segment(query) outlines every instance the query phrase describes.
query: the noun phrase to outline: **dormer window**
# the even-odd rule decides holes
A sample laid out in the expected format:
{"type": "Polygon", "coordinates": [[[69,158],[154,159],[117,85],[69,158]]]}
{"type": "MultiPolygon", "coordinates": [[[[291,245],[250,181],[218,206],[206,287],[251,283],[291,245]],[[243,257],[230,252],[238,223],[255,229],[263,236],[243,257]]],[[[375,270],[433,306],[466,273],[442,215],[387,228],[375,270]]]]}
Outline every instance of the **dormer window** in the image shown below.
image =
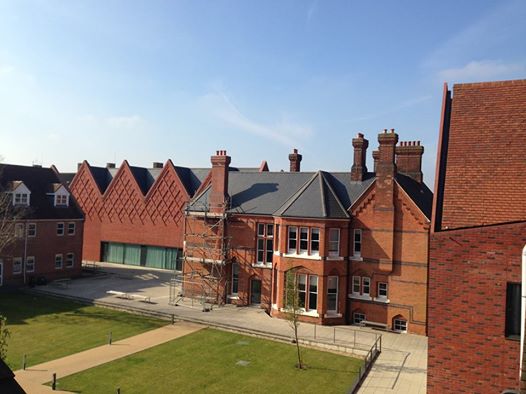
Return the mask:
{"type": "Polygon", "coordinates": [[[55,195],[55,206],[68,206],[68,196],[66,195],[55,195]]]}
{"type": "Polygon", "coordinates": [[[31,191],[27,187],[22,181],[13,181],[10,186],[11,190],[12,198],[12,204],[15,206],[30,206],[30,197],[31,191]]]}
{"type": "Polygon", "coordinates": [[[23,193],[14,193],[14,205],[29,205],[29,194],[23,193]]]}

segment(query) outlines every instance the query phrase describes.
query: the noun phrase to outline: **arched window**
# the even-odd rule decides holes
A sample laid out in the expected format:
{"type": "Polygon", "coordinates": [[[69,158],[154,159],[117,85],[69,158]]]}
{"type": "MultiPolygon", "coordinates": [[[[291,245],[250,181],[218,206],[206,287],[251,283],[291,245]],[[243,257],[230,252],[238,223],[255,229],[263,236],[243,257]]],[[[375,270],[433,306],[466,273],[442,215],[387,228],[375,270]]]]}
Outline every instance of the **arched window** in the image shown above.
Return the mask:
{"type": "Polygon", "coordinates": [[[408,324],[407,325],[407,320],[404,316],[400,315],[398,315],[393,318],[392,327],[393,331],[404,333],[406,333],[408,324]]]}

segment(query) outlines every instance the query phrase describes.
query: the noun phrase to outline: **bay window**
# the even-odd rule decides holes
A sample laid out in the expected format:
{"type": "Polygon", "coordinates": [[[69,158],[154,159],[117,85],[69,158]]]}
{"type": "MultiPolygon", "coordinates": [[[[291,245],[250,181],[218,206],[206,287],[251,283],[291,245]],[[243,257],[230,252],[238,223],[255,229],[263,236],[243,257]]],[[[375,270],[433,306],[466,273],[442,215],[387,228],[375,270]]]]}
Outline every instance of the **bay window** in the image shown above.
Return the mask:
{"type": "Polygon", "coordinates": [[[257,226],[257,263],[262,264],[272,264],[273,248],[274,248],[273,241],[273,224],[267,224],[259,223],[257,226]]]}
{"type": "Polygon", "coordinates": [[[299,252],[304,254],[308,253],[308,239],[309,229],[305,227],[301,227],[300,230],[300,245],[299,252]]]}
{"type": "Polygon", "coordinates": [[[319,251],[320,233],[320,229],[318,228],[312,228],[311,230],[311,234],[310,249],[311,247],[310,254],[313,255],[319,255],[319,251]]]}

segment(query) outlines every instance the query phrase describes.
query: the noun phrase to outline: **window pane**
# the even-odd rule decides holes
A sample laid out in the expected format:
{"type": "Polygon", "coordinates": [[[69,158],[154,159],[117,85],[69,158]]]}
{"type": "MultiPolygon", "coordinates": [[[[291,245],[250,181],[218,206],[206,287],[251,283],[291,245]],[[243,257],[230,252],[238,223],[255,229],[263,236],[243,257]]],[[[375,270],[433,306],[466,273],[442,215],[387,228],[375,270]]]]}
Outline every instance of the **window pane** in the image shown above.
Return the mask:
{"type": "Polygon", "coordinates": [[[363,277],[362,280],[362,291],[364,295],[369,295],[370,293],[370,278],[366,277],[363,277]]]}
{"type": "Polygon", "coordinates": [[[317,308],[317,295],[318,281],[318,277],[316,276],[309,276],[309,304],[308,306],[309,310],[316,310],[317,308]]]}
{"type": "Polygon", "coordinates": [[[339,255],[339,238],[340,232],[339,234],[339,229],[329,229],[329,255],[335,256],[339,255]]]}
{"type": "Polygon", "coordinates": [[[264,239],[258,239],[257,244],[257,262],[259,263],[263,263],[264,261],[264,239]]]}
{"type": "Polygon", "coordinates": [[[239,267],[238,263],[233,263],[232,266],[232,294],[237,294],[238,292],[239,271],[239,267]]]}
{"type": "Polygon", "coordinates": [[[337,312],[337,305],[338,283],[338,277],[336,276],[332,276],[328,277],[327,300],[327,309],[330,311],[337,312]]]}
{"type": "Polygon", "coordinates": [[[360,293],[361,281],[359,276],[353,276],[353,288],[352,292],[356,294],[358,294],[360,293]]]}
{"type": "Polygon", "coordinates": [[[520,336],[521,316],[521,283],[507,283],[506,304],[506,319],[505,336],[520,336]]]}
{"type": "Polygon", "coordinates": [[[362,233],[361,229],[355,229],[354,232],[354,252],[357,256],[358,255],[361,253],[361,245],[362,233]]]}
{"type": "Polygon", "coordinates": [[[272,263],[273,257],[273,240],[271,239],[267,239],[266,242],[266,258],[265,262],[268,263],[272,263]]]}
{"type": "Polygon", "coordinates": [[[355,324],[359,324],[361,321],[366,320],[366,318],[365,314],[359,313],[354,313],[353,316],[353,321],[355,324]]]}
{"type": "Polygon", "coordinates": [[[267,237],[272,237],[273,235],[273,224],[267,224],[267,237]]]}
{"type": "Polygon", "coordinates": [[[289,227],[288,230],[288,253],[295,253],[297,248],[297,227],[289,227]]]}
{"type": "Polygon", "coordinates": [[[387,283],[380,282],[379,284],[378,282],[378,296],[381,297],[387,297],[387,283]]]}
{"type": "Polygon", "coordinates": [[[300,252],[306,252],[308,249],[308,228],[306,228],[302,227],[301,229],[300,227],[300,252]]]}

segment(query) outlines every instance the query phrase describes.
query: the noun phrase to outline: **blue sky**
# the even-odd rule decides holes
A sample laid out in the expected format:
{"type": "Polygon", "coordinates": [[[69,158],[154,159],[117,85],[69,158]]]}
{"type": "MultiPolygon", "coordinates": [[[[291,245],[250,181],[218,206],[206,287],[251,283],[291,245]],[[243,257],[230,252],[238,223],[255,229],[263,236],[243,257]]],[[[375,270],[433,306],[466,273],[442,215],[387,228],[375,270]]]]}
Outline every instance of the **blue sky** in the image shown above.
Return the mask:
{"type": "Polygon", "coordinates": [[[288,152],[297,147],[303,155],[302,170],[349,170],[352,164],[352,138],[360,130],[370,141],[369,157],[377,145],[377,133],[385,128],[396,128],[401,140],[421,140],[425,146],[424,179],[432,188],[443,81],[450,83],[526,78],[526,1],[340,1],[46,1],[0,0],[0,155],[8,163],[55,165],[62,171],[72,171],[84,158],[94,165],[127,159],[131,164],[147,166],[170,158],[178,165],[209,167],[209,156],[218,149],[226,149],[237,166],[257,166],[265,158],[272,170],[288,169],[288,152]]]}

